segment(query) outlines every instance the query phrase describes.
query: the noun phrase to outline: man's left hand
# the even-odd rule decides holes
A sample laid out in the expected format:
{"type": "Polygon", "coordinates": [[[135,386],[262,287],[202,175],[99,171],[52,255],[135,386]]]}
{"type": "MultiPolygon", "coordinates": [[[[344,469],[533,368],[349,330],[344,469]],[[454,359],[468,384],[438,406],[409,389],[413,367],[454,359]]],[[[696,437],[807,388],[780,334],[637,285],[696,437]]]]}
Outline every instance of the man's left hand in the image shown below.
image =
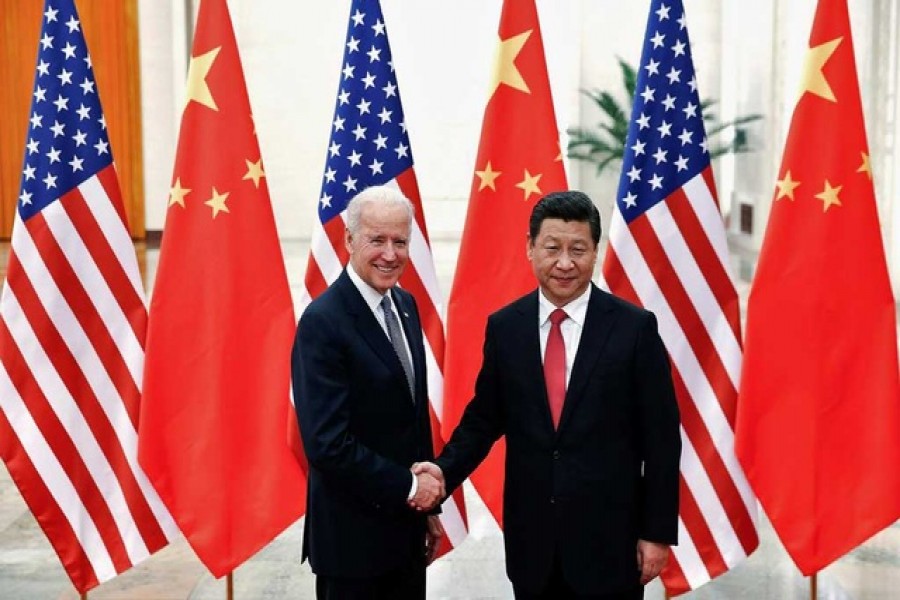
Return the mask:
{"type": "Polygon", "coordinates": [[[444,530],[438,516],[433,515],[427,517],[427,526],[425,544],[425,549],[426,565],[430,565],[434,561],[440,542],[444,535],[444,530]]]}
{"type": "Polygon", "coordinates": [[[643,540],[639,540],[637,546],[637,565],[641,575],[640,581],[642,585],[645,585],[658,576],[661,571],[666,565],[668,560],[670,549],[668,545],[643,540]]]}

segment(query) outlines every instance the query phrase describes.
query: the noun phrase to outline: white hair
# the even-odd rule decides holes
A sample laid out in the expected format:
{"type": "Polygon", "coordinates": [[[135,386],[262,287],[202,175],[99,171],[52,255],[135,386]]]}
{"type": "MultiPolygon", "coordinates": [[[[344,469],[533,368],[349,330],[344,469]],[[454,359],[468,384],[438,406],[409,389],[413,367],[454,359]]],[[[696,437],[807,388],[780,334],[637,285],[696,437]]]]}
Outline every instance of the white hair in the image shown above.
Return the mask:
{"type": "Polygon", "coordinates": [[[414,214],[414,204],[398,189],[386,186],[373,186],[363,190],[350,200],[347,207],[347,229],[351,235],[357,233],[363,207],[372,204],[379,204],[389,206],[403,206],[407,211],[411,224],[414,214]]]}

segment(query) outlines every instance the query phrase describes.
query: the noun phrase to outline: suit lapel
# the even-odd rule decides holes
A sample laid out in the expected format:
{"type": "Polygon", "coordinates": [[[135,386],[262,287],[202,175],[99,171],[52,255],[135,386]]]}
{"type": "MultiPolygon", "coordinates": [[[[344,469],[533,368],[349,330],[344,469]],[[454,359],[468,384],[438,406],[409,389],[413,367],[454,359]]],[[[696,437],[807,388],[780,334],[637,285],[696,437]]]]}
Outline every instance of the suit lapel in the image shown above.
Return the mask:
{"type": "Polygon", "coordinates": [[[606,294],[591,284],[591,292],[588,308],[586,312],[585,321],[575,358],[557,433],[557,437],[566,425],[577,405],[582,400],[585,388],[588,382],[595,364],[601,355],[607,343],[614,321],[613,315],[609,313],[613,307],[606,294]]]}
{"type": "Polygon", "coordinates": [[[360,336],[372,349],[382,362],[405,382],[406,378],[399,360],[384,330],[356,287],[344,270],[336,282],[344,298],[348,311],[354,318],[355,327],[360,336]]]}

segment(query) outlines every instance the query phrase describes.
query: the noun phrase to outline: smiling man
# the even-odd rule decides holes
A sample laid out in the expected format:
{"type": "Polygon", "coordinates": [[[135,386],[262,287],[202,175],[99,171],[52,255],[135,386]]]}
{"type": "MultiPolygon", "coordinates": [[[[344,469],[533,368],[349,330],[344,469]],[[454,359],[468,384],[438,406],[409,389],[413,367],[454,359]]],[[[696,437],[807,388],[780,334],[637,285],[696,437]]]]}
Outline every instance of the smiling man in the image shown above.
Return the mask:
{"type": "Polygon", "coordinates": [[[507,572],[518,599],[579,598],[629,600],[643,597],[643,586],[660,573],[677,538],[680,441],[678,412],[667,355],[653,314],[604,292],[591,283],[601,232],[599,213],[591,200],[579,191],[552,193],[539,200],[531,214],[526,250],[540,288],[490,315],[486,329],[483,362],[476,382],[475,393],[444,451],[434,464],[419,465],[413,470],[446,479],[446,492],[451,492],[473,471],[501,435],[507,436],[503,519],[507,572]]]}
{"type": "Polygon", "coordinates": [[[398,190],[386,187],[369,187],[347,205],[345,243],[350,256],[349,265],[335,282],[305,309],[299,323],[292,358],[292,374],[297,412],[305,451],[309,462],[307,512],[303,542],[303,559],[308,558],[316,579],[317,599],[419,600],[425,597],[425,571],[442,533],[437,516],[424,514],[433,510],[443,493],[442,484],[428,473],[412,474],[412,464],[433,457],[430,426],[424,343],[417,308],[412,295],[396,286],[408,261],[413,205],[398,190]]]}

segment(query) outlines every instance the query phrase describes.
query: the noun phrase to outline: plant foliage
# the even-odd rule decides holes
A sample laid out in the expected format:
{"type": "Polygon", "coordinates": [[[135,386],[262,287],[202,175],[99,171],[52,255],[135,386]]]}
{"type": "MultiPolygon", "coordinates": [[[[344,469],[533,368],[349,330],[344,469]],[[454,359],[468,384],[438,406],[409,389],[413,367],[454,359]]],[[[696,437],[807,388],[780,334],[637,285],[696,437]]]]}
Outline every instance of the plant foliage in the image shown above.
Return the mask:
{"type": "MultiPolygon", "coordinates": [[[[570,138],[567,154],[569,158],[595,163],[598,175],[623,160],[628,131],[630,112],[636,89],[637,73],[635,68],[619,57],[622,84],[628,99],[628,105],[621,104],[611,92],[600,90],[580,90],[583,94],[590,98],[601,111],[603,118],[595,128],[574,127],[567,130],[570,138]]],[[[708,98],[701,100],[701,107],[711,159],[730,153],[743,153],[755,150],[749,145],[747,129],[743,126],[763,118],[758,114],[740,116],[731,121],[718,124],[715,112],[716,101],[708,98]],[[734,130],[730,139],[721,139],[723,133],[734,130]]]]}

